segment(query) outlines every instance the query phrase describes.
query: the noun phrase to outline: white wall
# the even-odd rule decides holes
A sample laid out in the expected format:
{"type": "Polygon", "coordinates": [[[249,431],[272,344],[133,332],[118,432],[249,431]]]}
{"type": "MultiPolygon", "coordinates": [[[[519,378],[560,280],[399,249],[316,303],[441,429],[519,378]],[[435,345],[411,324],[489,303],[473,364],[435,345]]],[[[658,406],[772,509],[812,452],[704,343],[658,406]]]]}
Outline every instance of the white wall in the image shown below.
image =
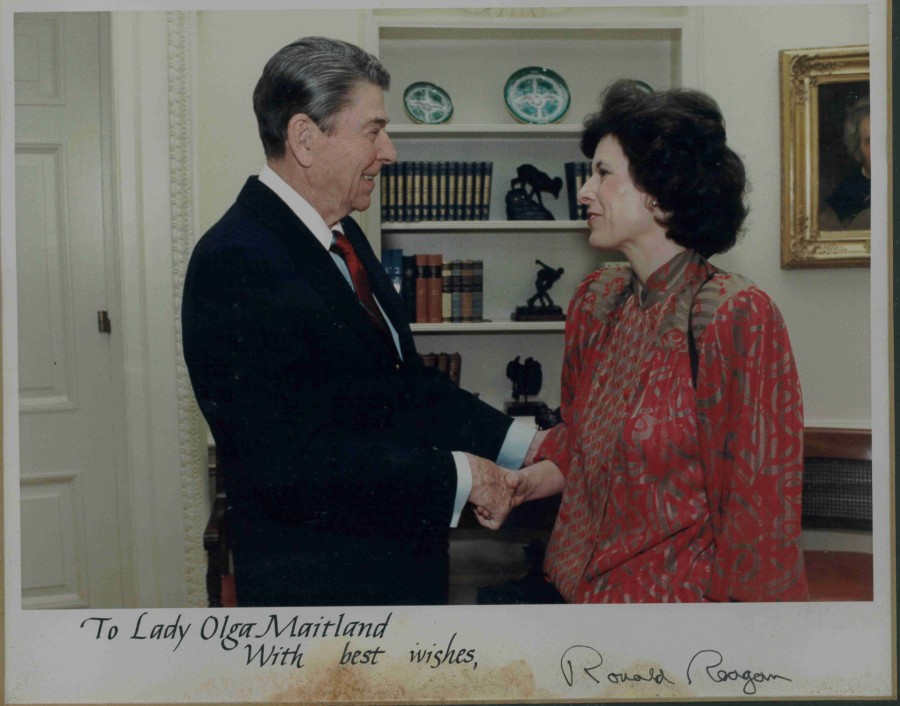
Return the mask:
{"type": "Polygon", "coordinates": [[[249,175],[258,173],[265,159],[252,109],[252,92],[266,62],[281,47],[303,36],[321,35],[361,44],[362,12],[347,11],[268,11],[264,12],[224,11],[198,13],[197,123],[199,129],[200,221],[201,233],[211,226],[231,205],[249,175]]]}
{"type": "MultiPolygon", "coordinates": [[[[727,120],[731,145],[745,160],[752,185],[751,213],[745,238],[732,252],[716,259],[717,264],[748,276],[772,295],[787,320],[803,384],[807,425],[866,427],[870,425],[869,302],[869,269],[787,270],[780,269],[780,120],[778,50],[867,43],[867,7],[810,5],[799,7],[709,7],[696,10],[700,30],[699,85],[719,101],[727,120]]],[[[199,12],[198,106],[200,178],[200,231],[210,226],[232,202],[248,174],[256,173],[263,160],[251,107],[251,92],[266,60],[280,47],[299,36],[322,34],[362,43],[363,12],[349,11],[243,12],[199,12]]]]}
{"type": "Polygon", "coordinates": [[[863,268],[784,270],[780,268],[780,209],[781,199],[780,120],[778,50],[866,44],[868,40],[868,9],[864,6],[809,5],[802,7],[730,7],[706,8],[700,11],[704,60],[699,61],[702,87],[717,99],[726,117],[730,145],[744,158],[751,184],[751,212],[745,237],[732,252],[715,260],[718,265],[747,275],[772,296],[786,318],[803,386],[807,425],[865,427],[871,423],[870,380],[869,269],[863,268]]]}

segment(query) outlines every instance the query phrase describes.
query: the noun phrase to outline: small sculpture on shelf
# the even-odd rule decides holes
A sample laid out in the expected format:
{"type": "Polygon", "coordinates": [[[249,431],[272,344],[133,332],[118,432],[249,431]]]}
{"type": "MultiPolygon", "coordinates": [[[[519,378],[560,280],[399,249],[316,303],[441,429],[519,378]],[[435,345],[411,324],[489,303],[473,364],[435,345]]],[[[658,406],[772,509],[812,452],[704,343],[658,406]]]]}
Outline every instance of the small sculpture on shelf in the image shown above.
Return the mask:
{"type": "Polygon", "coordinates": [[[565,315],[560,306],[554,304],[548,292],[554,283],[564,274],[564,267],[554,268],[539,260],[534,262],[542,267],[538,272],[535,283],[536,293],[528,299],[526,306],[518,306],[512,317],[514,321],[556,321],[565,320],[565,315]],[[535,305],[539,302],[539,306],[535,305]]]}
{"type": "Polygon", "coordinates": [[[505,376],[513,382],[512,394],[513,400],[506,403],[505,410],[508,414],[515,416],[536,416],[546,405],[542,402],[528,398],[538,394],[542,384],[542,375],[541,364],[531,357],[527,358],[524,364],[520,362],[520,355],[513,360],[508,362],[505,376]]]}
{"type": "Polygon", "coordinates": [[[506,196],[507,220],[555,220],[553,214],[542,204],[541,193],[551,193],[554,198],[558,198],[563,182],[560,177],[551,177],[530,164],[525,164],[517,167],[517,177],[511,181],[511,189],[506,196]]]}
{"type": "Polygon", "coordinates": [[[547,405],[541,402],[541,407],[535,416],[535,421],[538,429],[545,430],[549,429],[561,423],[561,408],[552,409],[547,405]]]}

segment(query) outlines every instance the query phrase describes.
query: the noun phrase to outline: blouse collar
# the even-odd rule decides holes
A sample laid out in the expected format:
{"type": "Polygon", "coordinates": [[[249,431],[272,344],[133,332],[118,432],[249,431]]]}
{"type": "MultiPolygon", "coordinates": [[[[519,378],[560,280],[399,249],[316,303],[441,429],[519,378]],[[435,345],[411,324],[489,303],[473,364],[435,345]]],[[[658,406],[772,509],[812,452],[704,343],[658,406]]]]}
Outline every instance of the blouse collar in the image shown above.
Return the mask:
{"type": "Polygon", "coordinates": [[[637,277],[633,275],[633,286],[635,295],[640,308],[645,309],[663,300],[686,282],[702,275],[700,271],[705,271],[707,266],[704,259],[695,251],[690,248],[678,254],[656,270],[649,276],[646,283],[641,282],[637,277]]]}

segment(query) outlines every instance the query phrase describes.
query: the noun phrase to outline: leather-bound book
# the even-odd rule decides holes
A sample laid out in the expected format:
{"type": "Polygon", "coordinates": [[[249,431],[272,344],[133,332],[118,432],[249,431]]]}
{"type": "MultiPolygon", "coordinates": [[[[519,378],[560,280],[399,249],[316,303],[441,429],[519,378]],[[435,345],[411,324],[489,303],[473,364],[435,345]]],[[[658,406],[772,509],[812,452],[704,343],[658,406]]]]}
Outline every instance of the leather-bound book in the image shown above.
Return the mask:
{"type": "Polygon", "coordinates": [[[416,293],[416,323],[427,323],[429,320],[428,303],[429,299],[428,292],[429,263],[427,254],[416,254],[416,269],[417,273],[415,289],[416,293]]]}
{"type": "Polygon", "coordinates": [[[442,319],[442,254],[433,254],[428,256],[429,260],[428,295],[428,323],[441,323],[442,319]]]}

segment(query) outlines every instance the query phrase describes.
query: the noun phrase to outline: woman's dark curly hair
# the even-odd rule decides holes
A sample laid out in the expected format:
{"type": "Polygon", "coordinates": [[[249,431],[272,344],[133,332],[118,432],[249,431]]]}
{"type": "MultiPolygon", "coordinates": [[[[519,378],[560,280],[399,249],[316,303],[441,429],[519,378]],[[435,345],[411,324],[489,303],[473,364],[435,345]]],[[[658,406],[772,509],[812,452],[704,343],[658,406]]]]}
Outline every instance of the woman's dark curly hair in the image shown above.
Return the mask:
{"type": "Polygon", "coordinates": [[[727,146],[724,119],[715,101],[703,92],[684,89],[649,92],[632,80],[622,79],[611,84],[604,92],[600,111],[585,118],[580,149],[589,159],[593,159],[596,146],[604,136],[610,135],[616,138],[629,162],[630,175],[637,188],[655,198],[666,215],[659,224],[666,228],[668,238],[707,257],[727,250],[734,245],[748,211],[744,203],[746,177],[742,160],[727,146]]]}

